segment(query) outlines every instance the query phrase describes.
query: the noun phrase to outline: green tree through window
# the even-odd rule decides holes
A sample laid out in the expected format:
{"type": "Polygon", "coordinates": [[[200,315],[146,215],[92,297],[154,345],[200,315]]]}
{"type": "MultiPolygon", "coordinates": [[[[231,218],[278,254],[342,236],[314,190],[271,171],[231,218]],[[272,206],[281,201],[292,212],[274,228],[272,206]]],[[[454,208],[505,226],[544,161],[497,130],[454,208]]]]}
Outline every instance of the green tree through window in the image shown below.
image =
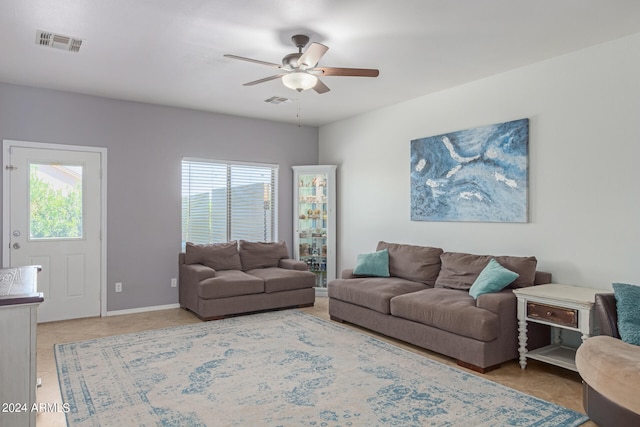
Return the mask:
{"type": "Polygon", "coordinates": [[[30,170],[30,236],[35,239],[54,238],[79,238],[83,236],[82,223],[82,192],[81,179],[72,186],[65,188],[56,188],[52,183],[45,179],[38,172],[38,165],[32,164],[30,170]]]}

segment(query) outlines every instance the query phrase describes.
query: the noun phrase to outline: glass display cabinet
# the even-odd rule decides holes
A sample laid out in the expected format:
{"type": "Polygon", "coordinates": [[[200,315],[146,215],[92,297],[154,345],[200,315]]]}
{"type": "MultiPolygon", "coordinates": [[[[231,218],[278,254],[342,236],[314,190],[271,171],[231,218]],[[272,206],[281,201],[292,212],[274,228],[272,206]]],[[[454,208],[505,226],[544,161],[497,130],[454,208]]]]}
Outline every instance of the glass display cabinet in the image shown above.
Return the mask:
{"type": "Polygon", "coordinates": [[[295,259],[306,262],[310,271],[316,275],[316,295],[327,296],[327,283],[336,278],[336,193],[335,189],[336,171],[337,165],[315,165],[313,166],[293,166],[294,176],[294,253],[295,259]]]}

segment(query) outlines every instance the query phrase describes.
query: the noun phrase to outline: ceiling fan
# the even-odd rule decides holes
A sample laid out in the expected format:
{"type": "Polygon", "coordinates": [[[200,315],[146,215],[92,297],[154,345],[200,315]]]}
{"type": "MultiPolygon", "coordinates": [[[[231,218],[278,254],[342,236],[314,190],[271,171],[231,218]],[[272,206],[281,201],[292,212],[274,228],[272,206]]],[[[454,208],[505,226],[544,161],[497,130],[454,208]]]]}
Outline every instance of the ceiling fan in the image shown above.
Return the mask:
{"type": "Polygon", "coordinates": [[[319,94],[325,93],[331,90],[317,76],[344,76],[367,77],[375,77],[379,76],[379,70],[375,69],[323,67],[317,67],[319,61],[329,48],[321,43],[312,42],[303,54],[302,49],[309,43],[309,37],[305,35],[295,35],[291,38],[299,52],[286,55],[282,60],[282,65],[225,53],[224,57],[256,63],[280,69],[281,73],[243,84],[243,86],[250,86],[280,78],[285,86],[299,92],[309,89],[313,89],[319,94]]]}

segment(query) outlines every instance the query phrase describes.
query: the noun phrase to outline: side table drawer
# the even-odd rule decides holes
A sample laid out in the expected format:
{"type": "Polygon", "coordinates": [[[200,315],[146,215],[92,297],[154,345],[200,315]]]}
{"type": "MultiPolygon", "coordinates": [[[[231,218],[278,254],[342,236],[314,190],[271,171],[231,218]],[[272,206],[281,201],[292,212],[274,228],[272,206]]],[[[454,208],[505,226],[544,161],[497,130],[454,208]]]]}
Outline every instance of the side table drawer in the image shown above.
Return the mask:
{"type": "Polygon", "coordinates": [[[555,324],[577,328],[578,326],[578,310],[531,302],[527,302],[527,317],[544,320],[555,324]]]}

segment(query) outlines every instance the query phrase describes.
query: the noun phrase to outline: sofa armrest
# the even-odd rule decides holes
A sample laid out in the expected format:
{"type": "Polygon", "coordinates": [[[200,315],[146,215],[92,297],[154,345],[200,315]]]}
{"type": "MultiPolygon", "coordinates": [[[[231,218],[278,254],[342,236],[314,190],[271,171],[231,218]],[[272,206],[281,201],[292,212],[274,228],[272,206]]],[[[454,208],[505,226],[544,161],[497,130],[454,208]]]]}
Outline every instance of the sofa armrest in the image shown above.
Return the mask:
{"type": "Polygon", "coordinates": [[[500,316],[507,315],[514,317],[516,316],[517,299],[511,290],[503,290],[505,291],[483,294],[477,297],[476,306],[479,308],[485,309],[500,316]]]}
{"type": "Polygon", "coordinates": [[[353,273],[353,269],[344,269],[343,271],[342,269],[341,278],[344,279],[352,279],[356,278],[353,273]]]}
{"type": "Polygon", "coordinates": [[[280,259],[279,262],[278,267],[281,268],[285,269],[294,270],[307,271],[308,267],[306,263],[302,261],[295,260],[295,259],[286,258],[284,259],[280,259]]]}
{"type": "Polygon", "coordinates": [[[196,285],[202,281],[216,276],[216,270],[204,265],[200,264],[181,264],[180,267],[180,283],[186,285],[196,285]]]}
{"type": "Polygon", "coordinates": [[[617,326],[618,321],[617,314],[617,307],[614,293],[610,293],[595,294],[595,301],[594,310],[596,318],[600,327],[600,335],[607,335],[616,338],[620,338],[619,332],[617,326]]]}
{"type": "Polygon", "coordinates": [[[548,272],[540,271],[536,271],[535,274],[534,285],[547,284],[552,282],[552,274],[548,272]]]}

